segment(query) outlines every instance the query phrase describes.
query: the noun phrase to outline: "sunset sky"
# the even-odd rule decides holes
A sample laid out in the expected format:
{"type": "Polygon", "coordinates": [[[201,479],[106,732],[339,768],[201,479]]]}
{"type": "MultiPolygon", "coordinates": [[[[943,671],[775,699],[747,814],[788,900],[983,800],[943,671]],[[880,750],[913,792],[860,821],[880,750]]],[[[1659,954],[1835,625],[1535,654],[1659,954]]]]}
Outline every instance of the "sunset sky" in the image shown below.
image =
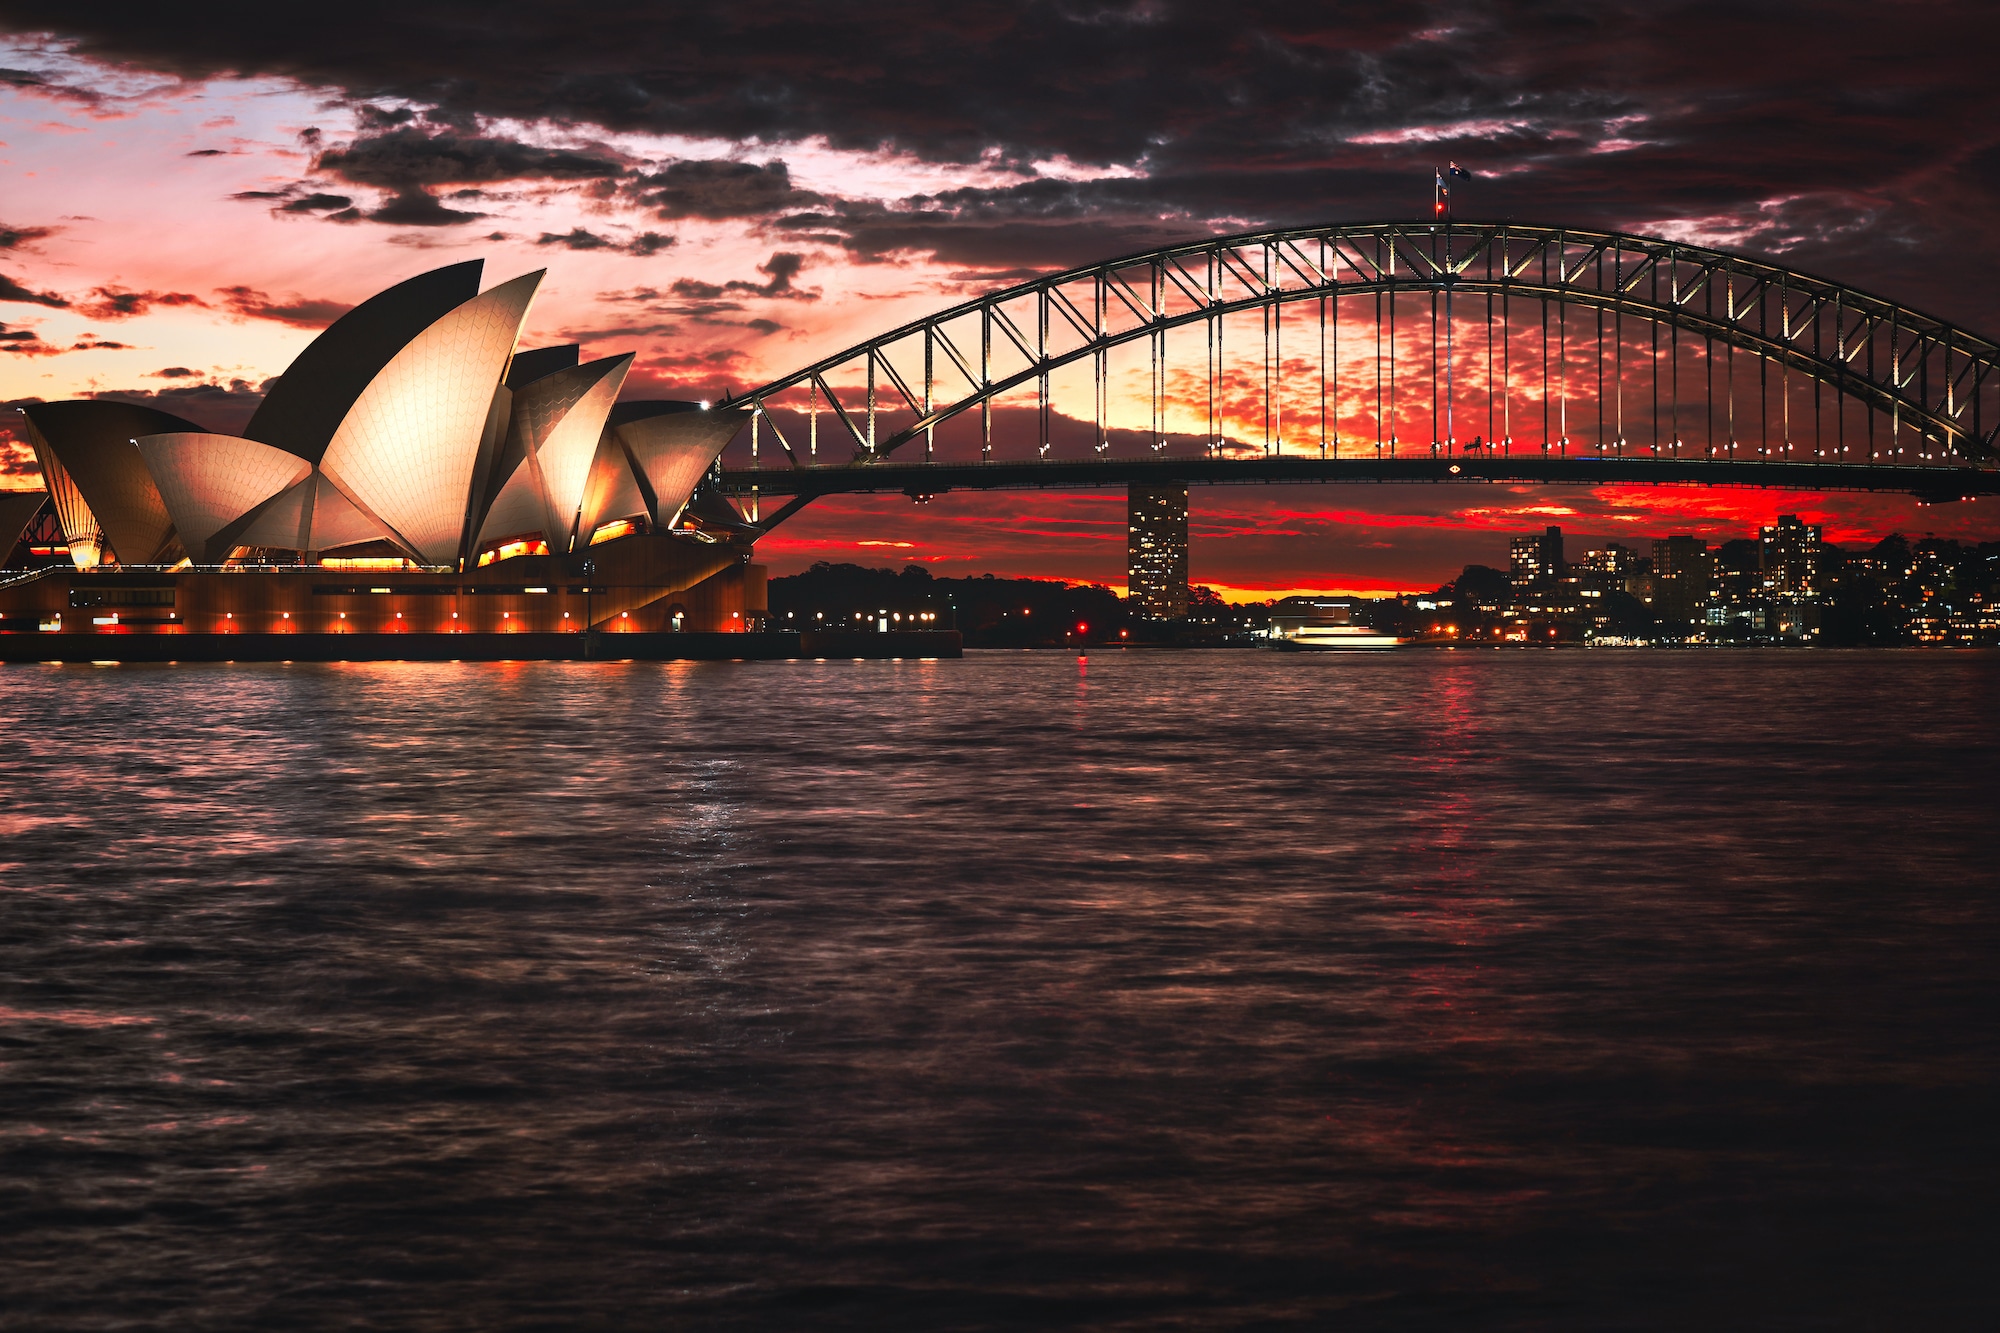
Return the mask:
{"type": "MultiPolygon", "coordinates": [[[[212,429],[239,430],[268,380],[343,308],[418,271],[483,256],[489,282],[547,267],[526,345],[581,340],[587,356],[639,353],[627,397],[702,397],[746,389],[916,316],[1032,274],[1161,243],[1257,226],[1424,216],[1436,163],[1466,163],[1460,215],[1607,227],[1742,250],[1900,299],[1989,336],[2000,331],[2000,118],[1992,115],[1990,58],[2000,25],[1983,5],[936,5],[536,6],[354,4],[309,30],[281,6],[0,3],[0,400],[110,395],[153,400],[212,429]]],[[[1993,502],[1921,509],[1904,497],[1622,488],[1226,487],[1193,493],[1193,578],[1243,596],[1295,589],[1390,591],[1435,586],[1468,562],[1504,563],[1507,534],[1558,522],[1581,543],[1694,531],[1719,540],[1795,512],[1851,543],[1890,533],[2000,537],[1993,502]]],[[[759,546],[777,574],[823,559],[1123,583],[1123,495],[1091,492],[823,500],[759,546]]],[[[32,458],[10,432],[0,442],[0,486],[37,486],[32,458]]]]}

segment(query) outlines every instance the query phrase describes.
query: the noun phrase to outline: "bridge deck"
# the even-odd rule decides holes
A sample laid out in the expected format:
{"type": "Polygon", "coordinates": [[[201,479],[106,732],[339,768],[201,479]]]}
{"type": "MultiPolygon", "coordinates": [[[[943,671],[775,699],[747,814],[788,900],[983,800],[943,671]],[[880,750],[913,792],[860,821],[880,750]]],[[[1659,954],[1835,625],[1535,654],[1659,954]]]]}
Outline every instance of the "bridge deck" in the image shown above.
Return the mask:
{"type": "Polygon", "coordinates": [[[2000,494],[2000,471],[1969,467],[1901,466],[1815,462],[1747,462],[1702,458],[1459,456],[1321,459],[1316,457],[1101,459],[1005,462],[927,463],[893,461],[848,465],[724,470],[722,488],[735,495],[815,497],[838,494],[902,491],[923,497],[958,490],[1080,489],[1178,481],[1194,485],[1314,483],[1435,484],[1458,483],[1580,485],[1622,484],[1772,488],[1795,490],[1903,492],[1934,503],[2000,494]]]}

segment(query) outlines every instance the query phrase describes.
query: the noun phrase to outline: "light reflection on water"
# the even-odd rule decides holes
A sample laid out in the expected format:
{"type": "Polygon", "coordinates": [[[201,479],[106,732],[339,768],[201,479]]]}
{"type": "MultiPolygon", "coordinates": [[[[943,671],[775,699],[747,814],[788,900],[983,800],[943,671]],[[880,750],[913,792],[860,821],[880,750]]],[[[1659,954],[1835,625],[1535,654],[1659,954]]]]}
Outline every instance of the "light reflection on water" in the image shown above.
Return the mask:
{"type": "Polygon", "coordinates": [[[1974,654],[1512,653],[1326,656],[992,653],[947,663],[349,665],[7,668],[0,675],[0,1301],[23,1327],[1105,1326],[1612,1327],[1981,1324],[1993,1305],[1974,1282],[1996,1241],[1988,1138],[2000,1106],[2000,924],[1991,843],[2000,660],[1974,654]]]}

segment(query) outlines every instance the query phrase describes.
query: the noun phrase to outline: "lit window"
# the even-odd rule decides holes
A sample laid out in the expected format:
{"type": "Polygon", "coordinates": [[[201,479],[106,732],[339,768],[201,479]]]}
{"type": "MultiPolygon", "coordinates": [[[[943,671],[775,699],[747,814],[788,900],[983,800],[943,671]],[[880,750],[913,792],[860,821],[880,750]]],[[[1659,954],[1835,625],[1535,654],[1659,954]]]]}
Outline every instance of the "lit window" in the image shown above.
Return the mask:
{"type": "Polygon", "coordinates": [[[614,540],[632,534],[638,530],[638,523],[629,519],[621,519],[598,527],[591,537],[590,544],[594,545],[614,540]]]}
{"type": "Polygon", "coordinates": [[[540,538],[520,538],[505,542],[495,548],[482,553],[478,560],[479,567],[485,567],[496,562],[527,555],[547,555],[549,551],[548,543],[540,538]]]}
{"type": "Polygon", "coordinates": [[[365,571],[415,569],[414,563],[399,557],[331,557],[320,560],[321,567],[331,569],[365,571]]]}

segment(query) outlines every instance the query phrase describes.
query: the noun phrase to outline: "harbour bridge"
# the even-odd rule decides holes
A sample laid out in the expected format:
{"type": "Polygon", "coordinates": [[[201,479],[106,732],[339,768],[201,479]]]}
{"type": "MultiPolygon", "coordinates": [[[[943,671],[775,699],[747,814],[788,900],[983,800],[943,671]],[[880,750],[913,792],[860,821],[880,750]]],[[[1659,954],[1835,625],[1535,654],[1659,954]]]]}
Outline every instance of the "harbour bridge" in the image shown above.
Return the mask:
{"type": "Polygon", "coordinates": [[[747,420],[713,475],[753,527],[766,532],[821,495],[901,491],[920,501],[954,490],[1298,482],[1721,486],[1906,492],[1933,504],[2000,493],[2000,350],[1991,340],[1879,295],[1762,260],[1665,239],[1557,226],[1437,220],[1311,226],[1218,237],[1107,260],[998,290],[889,331],[732,400],[747,420]]]}

